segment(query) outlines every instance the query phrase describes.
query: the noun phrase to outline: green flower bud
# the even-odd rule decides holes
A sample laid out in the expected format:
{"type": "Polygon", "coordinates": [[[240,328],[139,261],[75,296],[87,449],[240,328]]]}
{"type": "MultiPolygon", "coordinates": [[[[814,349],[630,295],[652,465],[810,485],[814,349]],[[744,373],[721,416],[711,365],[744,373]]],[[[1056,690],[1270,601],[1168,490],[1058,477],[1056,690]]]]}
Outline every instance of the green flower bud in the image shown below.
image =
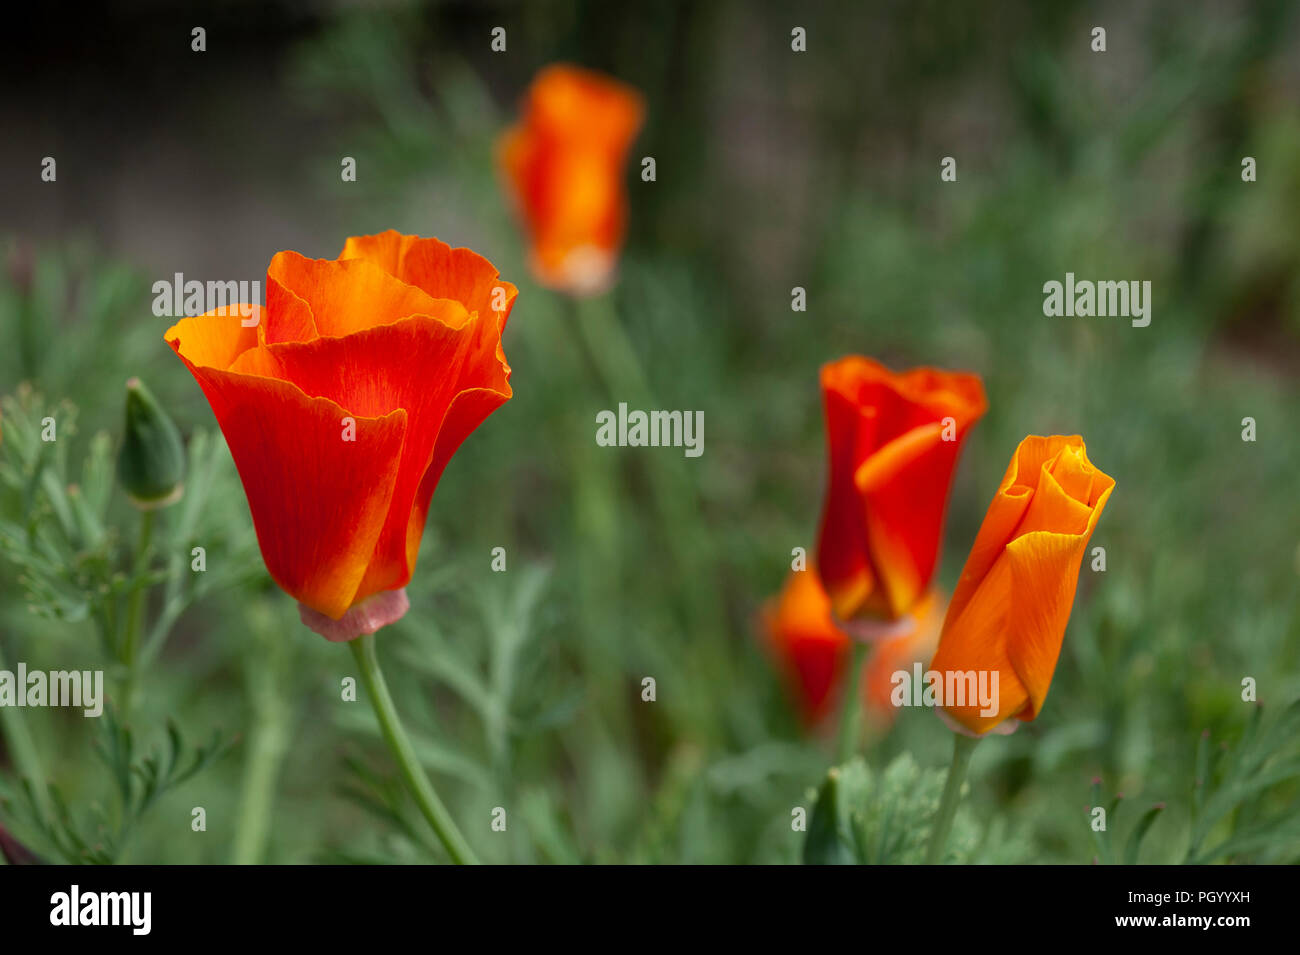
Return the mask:
{"type": "Polygon", "coordinates": [[[185,465],[184,451],[178,429],[139,378],[133,377],[126,383],[125,434],[118,460],[118,477],[132,503],[144,510],[163,507],[175,502],[181,496],[185,465]]]}

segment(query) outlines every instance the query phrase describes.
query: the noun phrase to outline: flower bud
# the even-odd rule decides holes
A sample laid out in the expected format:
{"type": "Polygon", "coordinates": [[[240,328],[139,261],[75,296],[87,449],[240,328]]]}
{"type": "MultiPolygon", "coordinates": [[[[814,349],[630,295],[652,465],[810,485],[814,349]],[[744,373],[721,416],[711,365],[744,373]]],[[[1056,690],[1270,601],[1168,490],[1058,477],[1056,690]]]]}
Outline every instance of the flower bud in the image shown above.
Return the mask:
{"type": "Polygon", "coordinates": [[[979,376],[924,367],[895,373],[873,359],[852,355],[824,365],[820,373],[829,451],[828,481],[816,559],[836,618],[849,623],[863,618],[893,620],[909,615],[929,592],[939,560],[946,506],[958,458],[966,436],[988,407],[979,376]]]}
{"type": "Polygon", "coordinates": [[[951,727],[969,735],[1012,731],[1018,723],[1035,720],[1050,688],[1073,603],[1081,564],[1094,529],[1114,487],[1115,480],[1091,464],[1081,436],[1028,436],[1022,440],[990,505],[953,594],[930,670],[943,675],[942,687],[986,678],[993,687],[991,705],[973,701],[963,689],[961,702],[944,701],[942,714],[951,727]]]}
{"type": "Polygon", "coordinates": [[[127,383],[124,438],[118,460],[118,476],[131,502],[143,510],[164,507],[178,500],[182,493],[185,462],[183,447],[178,429],[139,378],[133,377],[127,383]]]}

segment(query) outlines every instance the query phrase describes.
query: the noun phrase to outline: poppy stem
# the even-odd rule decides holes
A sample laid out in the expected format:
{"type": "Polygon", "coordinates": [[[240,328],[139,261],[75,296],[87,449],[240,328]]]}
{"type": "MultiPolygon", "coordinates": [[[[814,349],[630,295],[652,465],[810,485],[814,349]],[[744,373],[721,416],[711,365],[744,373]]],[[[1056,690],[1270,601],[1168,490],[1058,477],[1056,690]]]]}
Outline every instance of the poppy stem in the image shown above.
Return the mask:
{"type": "Polygon", "coordinates": [[[931,865],[940,863],[952,826],[972,752],[980,737],[954,733],[954,751],[940,805],[935,817],[931,837],[924,863],[931,865]]]}
{"type": "Polygon", "coordinates": [[[842,765],[856,755],[858,750],[862,717],[861,689],[864,670],[869,647],[867,643],[855,639],[852,644],[850,669],[841,710],[838,746],[838,763],[842,765]]]}
{"type": "Polygon", "coordinates": [[[292,741],[293,710],[278,690],[291,662],[292,642],[283,640],[259,619],[250,630],[258,645],[257,662],[244,667],[246,692],[251,701],[253,720],[247,743],[238,818],[231,859],[232,865],[255,864],[263,860],[269,835],[278,776],[292,741]]]}
{"type": "Polygon", "coordinates": [[[401,723],[378,662],[373,634],[364,634],[349,642],[366,690],[386,741],[396,760],[406,783],[417,804],[455,864],[478,864],[477,859],[436,793],[422,767],[401,723]]]}

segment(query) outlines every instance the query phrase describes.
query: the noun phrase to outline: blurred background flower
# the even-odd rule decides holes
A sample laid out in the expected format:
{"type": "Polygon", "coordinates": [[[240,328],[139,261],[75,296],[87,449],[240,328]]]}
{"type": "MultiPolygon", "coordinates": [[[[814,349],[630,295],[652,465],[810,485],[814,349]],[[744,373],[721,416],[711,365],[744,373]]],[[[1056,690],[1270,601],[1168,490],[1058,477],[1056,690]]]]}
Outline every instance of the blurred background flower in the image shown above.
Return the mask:
{"type": "Polygon", "coordinates": [[[578,296],[601,291],[610,283],[627,226],[626,158],[644,118],[644,105],[637,91],[599,73],[562,64],[547,67],[533,80],[524,100],[519,121],[501,136],[498,151],[504,177],[530,241],[529,263],[538,282],[578,296]]]}
{"type": "Polygon", "coordinates": [[[855,684],[870,717],[878,729],[888,728],[900,711],[891,698],[897,671],[905,671],[910,681],[914,662],[927,663],[937,644],[944,604],[933,590],[916,605],[906,627],[898,633],[872,643],[859,677],[850,682],[852,640],[832,613],[831,602],[815,569],[790,572],[779,595],[764,604],[760,620],[773,660],[787,678],[791,697],[809,728],[825,727],[829,715],[844,704],[843,693],[855,684]]]}
{"type": "Polygon", "coordinates": [[[835,707],[842,693],[850,660],[851,642],[832,616],[830,601],[815,570],[811,569],[790,572],[779,595],[763,606],[762,626],[777,663],[788,675],[792,696],[806,722],[814,727],[822,722],[835,707]]]}

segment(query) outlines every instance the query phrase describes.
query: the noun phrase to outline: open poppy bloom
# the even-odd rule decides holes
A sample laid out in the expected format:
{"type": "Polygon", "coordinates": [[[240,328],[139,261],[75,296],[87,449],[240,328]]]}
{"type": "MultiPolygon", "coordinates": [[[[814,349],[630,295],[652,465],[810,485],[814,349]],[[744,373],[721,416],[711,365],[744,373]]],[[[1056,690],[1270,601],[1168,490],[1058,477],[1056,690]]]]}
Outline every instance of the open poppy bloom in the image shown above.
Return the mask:
{"type": "Polygon", "coordinates": [[[949,682],[949,675],[997,673],[996,713],[983,713],[980,704],[945,705],[946,715],[968,733],[982,735],[1010,719],[1029,721],[1036,718],[1047,695],[1073,603],[1080,566],[1094,528],[1116,482],[1089,463],[1082,437],[1076,436],[1029,436],[1019,445],[982,524],[950,603],[937,651],[929,667],[949,682]]]}
{"type": "MultiPolygon", "coordinates": [[[[760,618],[770,650],[781,669],[806,726],[819,726],[835,708],[851,681],[852,641],[832,615],[830,600],[815,570],[790,572],[780,594],[765,605],[760,618]]],[[[914,625],[901,629],[897,635],[874,644],[861,679],[862,698],[874,720],[881,725],[891,724],[898,711],[891,701],[894,672],[910,669],[913,663],[927,659],[933,651],[942,617],[940,599],[932,591],[917,605],[914,625]]]]}
{"type": "Polygon", "coordinates": [[[414,569],[431,497],[444,468],[463,440],[512,394],[500,336],[517,292],[487,260],[472,251],[392,231],[348,239],[338,260],[312,260],[290,251],[276,253],[267,271],[267,305],[227,309],[180,320],[164,336],[202,387],[228,443],[244,487],[264,560],[271,577],[300,603],[304,622],[331,640],[346,640],[393,622],[407,609],[404,589],[414,569]]]}
{"type": "Polygon", "coordinates": [[[928,589],[937,563],[948,496],[959,453],[971,426],[984,414],[987,404],[979,376],[924,368],[895,373],[870,358],[850,356],[823,366],[821,374],[829,454],[828,484],[820,532],[818,563],[835,615],[845,622],[863,616],[895,620],[910,613],[928,589]]]}
{"type": "Polygon", "coordinates": [[[644,118],[643,100],[634,89],[598,73],[566,65],[553,65],[539,72],[528,91],[519,122],[502,136],[499,148],[500,163],[531,242],[530,267],[541,284],[576,295],[590,295],[603,289],[610,281],[624,237],[628,203],[624,181],[627,154],[644,118]]]}

